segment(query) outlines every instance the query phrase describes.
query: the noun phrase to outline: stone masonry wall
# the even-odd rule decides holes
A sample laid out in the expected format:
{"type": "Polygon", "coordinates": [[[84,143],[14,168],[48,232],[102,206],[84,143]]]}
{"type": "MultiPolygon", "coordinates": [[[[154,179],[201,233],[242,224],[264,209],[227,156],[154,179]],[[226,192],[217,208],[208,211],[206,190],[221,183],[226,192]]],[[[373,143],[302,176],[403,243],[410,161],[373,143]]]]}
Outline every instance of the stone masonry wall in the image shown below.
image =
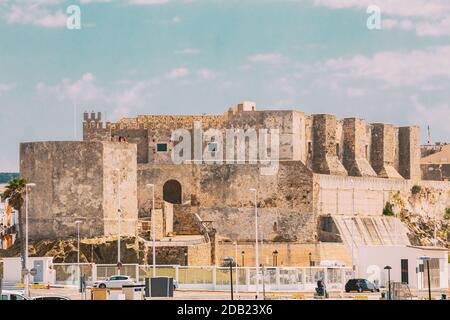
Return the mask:
{"type": "Polygon", "coordinates": [[[370,165],[367,158],[370,141],[368,141],[366,134],[366,125],[364,120],[355,118],[345,118],[343,124],[344,147],[343,154],[343,163],[350,176],[376,176],[376,173],[370,165]]]}
{"type": "Polygon", "coordinates": [[[124,234],[134,232],[136,222],[129,222],[137,217],[136,187],[136,161],[134,145],[121,145],[110,142],[36,142],[21,144],[20,159],[20,171],[23,178],[37,185],[30,192],[29,208],[30,226],[30,239],[62,239],[76,235],[77,229],[75,222],[79,217],[86,221],[80,225],[82,237],[92,237],[117,233],[116,223],[117,219],[117,200],[113,191],[114,185],[114,168],[122,168],[123,177],[120,189],[127,190],[127,194],[122,192],[122,208],[124,216],[123,229],[124,234]]]}
{"type": "Polygon", "coordinates": [[[37,185],[29,192],[29,235],[31,239],[53,239],[76,235],[77,228],[75,223],[76,217],[83,217],[87,219],[81,226],[81,235],[91,237],[103,235],[104,230],[103,211],[103,150],[102,143],[96,142],[37,142],[35,143],[21,143],[20,148],[20,171],[22,178],[37,185]]]}
{"type": "Polygon", "coordinates": [[[377,124],[372,124],[372,137],[371,160],[371,165],[379,177],[384,178],[402,178],[400,174],[394,169],[395,161],[395,147],[396,143],[395,134],[395,128],[389,124],[375,123],[377,124]]]}
{"type": "Polygon", "coordinates": [[[421,179],[420,164],[420,133],[418,127],[400,127],[398,136],[399,140],[399,173],[406,179],[419,180],[421,179]]]}
{"type": "Polygon", "coordinates": [[[332,115],[318,114],[313,116],[313,160],[312,167],[314,172],[326,174],[341,175],[347,175],[347,171],[341,163],[338,157],[337,150],[337,145],[338,141],[336,133],[337,133],[337,128],[336,117],[332,115]]]}
{"type": "Polygon", "coordinates": [[[312,174],[300,161],[281,161],[277,174],[268,176],[260,175],[260,165],[169,165],[153,164],[139,165],[138,176],[138,192],[139,210],[145,211],[145,206],[149,204],[150,191],[144,186],[149,183],[155,184],[155,194],[156,202],[160,202],[162,198],[163,186],[169,180],[176,180],[182,185],[182,203],[193,204],[198,210],[194,208],[193,212],[198,212],[202,220],[208,220],[215,221],[214,227],[219,228],[218,233],[225,236],[233,236],[238,234],[244,237],[251,237],[253,233],[248,233],[249,226],[253,224],[254,216],[251,212],[254,207],[254,194],[248,189],[253,188],[258,188],[258,203],[262,219],[265,211],[272,220],[270,229],[278,231],[267,232],[266,236],[270,239],[277,237],[292,240],[296,239],[301,240],[312,239],[315,228],[315,222],[313,214],[313,191],[312,174]],[[249,213],[240,215],[230,213],[237,212],[241,209],[245,209],[249,213]]]}

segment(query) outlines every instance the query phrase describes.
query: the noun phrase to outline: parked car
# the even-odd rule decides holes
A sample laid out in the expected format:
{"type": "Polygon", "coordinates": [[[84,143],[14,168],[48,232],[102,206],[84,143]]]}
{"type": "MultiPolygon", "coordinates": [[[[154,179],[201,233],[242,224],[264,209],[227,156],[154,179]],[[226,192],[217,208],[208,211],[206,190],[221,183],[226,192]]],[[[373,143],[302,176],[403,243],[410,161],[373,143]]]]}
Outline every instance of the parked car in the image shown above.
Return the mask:
{"type": "Polygon", "coordinates": [[[70,298],[63,296],[36,296],[38,297],[33,297],[32,300],[71,300],[70,298]]]}
{"type": "Polygon", "coordinates": [[[98,281],[94,282],[93,287],[96,288],[122,288],[123,285],[131,285],[135,284],[134,280],[130,276],[120,275],[116,275],[106,279],[107,280],[98,281]]]}
{"type": "Polygon", "coordinates": [[[378,287],[373,283],[369,281],[366,279],[351,279],[346,283],[345,288],[346,293],[353,291],[360,292],[368,292],[366,291],[373,292],[378,292],[380,291],[378,287]]]}
{"type": "Polygon", "coordinates": [[[21,291],[3,290],[1,292],[1,298],[0,300],[30,300],[32,299],[27,296],[21,291]]]}

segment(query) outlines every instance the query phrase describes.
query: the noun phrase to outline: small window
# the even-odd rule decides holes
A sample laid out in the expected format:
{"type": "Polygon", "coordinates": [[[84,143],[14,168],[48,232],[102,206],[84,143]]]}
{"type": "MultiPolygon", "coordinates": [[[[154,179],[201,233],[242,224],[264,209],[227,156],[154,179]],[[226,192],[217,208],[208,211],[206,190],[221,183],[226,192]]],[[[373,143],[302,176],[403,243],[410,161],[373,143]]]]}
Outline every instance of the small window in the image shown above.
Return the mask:
{"type": "Polygon", "coordinates": [[[211,152],[217,152],[217,143],[209,143],[208,146],[208,150],[211,152]]]}
{"type": "Polygon", "coordinates": [[[340,152],[340,147],[338,142],[336,145],[336,156],[338,156],[339,158],[340,152]]]}
{"type": "Polygon", "coordinates": [[[365,158],[368,159],[369,159],[368,147],[370,146],[366,145],[365,148],[365,158]]]}
{"type": "Polygon", "coordinates": [[[168,143],[158,143],[157,146],[157,152],[167,152],[168,149],[167,144],[168,143]]]}
{"type": "Polygon", "coordinates": [[[312,153],[312,142],[308,142],[308,154],[311,155],[312,153]]]}

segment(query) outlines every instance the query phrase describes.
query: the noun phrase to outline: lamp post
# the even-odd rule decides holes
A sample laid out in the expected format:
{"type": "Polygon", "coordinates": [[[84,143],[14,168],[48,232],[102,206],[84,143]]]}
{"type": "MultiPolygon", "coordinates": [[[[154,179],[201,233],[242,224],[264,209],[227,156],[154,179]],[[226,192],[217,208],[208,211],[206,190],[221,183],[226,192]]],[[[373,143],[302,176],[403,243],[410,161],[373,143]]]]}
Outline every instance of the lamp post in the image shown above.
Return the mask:
{"type": "Polygon", "coordinates": [[[28,295],[30,294],[29,289],[29,285],[30,277],[29,279],[28,260],[29,243],[29,239],[28,224],[29,226],[28,217],[28,212],[29,204],[28,189],[36,186],[36,184],[34,183],[27,183],[25,186],[25,198],[26,196],[25,205],[25,236],[25,265],[26,275],[25,282],[26,294],[28,295]]]}
{"type": "Polygon", "coordinates": [[[391,300],[392,295],[391,294],[391,287],[390,272],[392,268],[391,266],[385,266],[384,269],[387,270],[388,274],[388,289],[387,293],[388,291],[387,299],[390,300],[391,300]]]}
{"type": "Polygon", "coordinates": [[[278,252],[276,249],[275,252],[274,250],[272,254],[273,256],[273,266],[276,267],[277,267],[277,260],[278,252]]]}
{"type": "Polygon", "coordinates": [[[427,276],[428,290],[429,300],[432,300],[431,289],[431,285],[430,268],[430,260],[431,260],[430,256],[422,255],[424,256],[420,256],[420,260],[421,260],[424,262],[426,262],[427,270],[427,276]]]}
{"type": "Polygon", "coordinates": [[[258,238],[258,222],[257,201],[257,191],[254,187],[249,190],[254,193],[255,215],[255,265],[256,277],[255,281],[256,289],[256,300],[258,299],[259,291],[259,259],[258,238]]]}
{"type": "Polygon", "coordinates": [[[237,265],[238,257],[238,245],[237,241],[234,242],[235,250],[235,263],[236,281],[235,287],[236,293],[236,297],[238,297],[238,277],[238,263],[237,265]]]}
{"type": "Polygon", "coordinates": [[[118,247],[117,258],[117,266],[118,270],[117,271],[120,276],[122,263],[121,262],[121,255],[120,257],[121,251],[121,207],[120,192],[121,178],[121,174],[120,169],[116,168],[115,171],[117,172],[118,178],[117,192],[118,204],[117,210],[118,228],[118,242],[117,249],[118,247]]]}
{"type": "Polygon", "coordinates": [[[153,273],[153,277],[156,277],[156,238],[155,240],[156,235],[155,226],[155,213],[154,215],[155,208],[154,201],[155,203],[154,194],[154,186],[155,188],[154,184],[147,184],[147,187],[151,187],[152,189],[152,208],[151,213],[152,233],[152,261],[153,267],[152,265],[153,273]]]}
{"type": "Polygon", "coordinates": [[[261,263],[262,276],[263,280],[262,284],[263,286],[262,285],[263,289],[263,300],[265,300],[265,274],[264,265],[265,264],[261,263]]]}
{"type": "Polygon", "coordinates": [[[229,256],[225,257],[224,261],[229,264],[230,272],[230,288],[231,300],[234,300],[233,293],[233,279],[232,275],[233,267],[233,257],[229,256]]]}
{"type": "Polygon", "coordinates": [[[80,258],[80,224],[84,221],[80,220],[76,220],[75,223],[77,226],[77,262],[78,278],[80,290],[81,295],[82,293],[81,281],[81,277],[80,258]]]}
{"type": "Polygon", "coordinates": [[[308,255],[309,257],[309,266],[310,274],[311,282],[313,282],[312,279],[312,254],[310,251],[308,255]]]}

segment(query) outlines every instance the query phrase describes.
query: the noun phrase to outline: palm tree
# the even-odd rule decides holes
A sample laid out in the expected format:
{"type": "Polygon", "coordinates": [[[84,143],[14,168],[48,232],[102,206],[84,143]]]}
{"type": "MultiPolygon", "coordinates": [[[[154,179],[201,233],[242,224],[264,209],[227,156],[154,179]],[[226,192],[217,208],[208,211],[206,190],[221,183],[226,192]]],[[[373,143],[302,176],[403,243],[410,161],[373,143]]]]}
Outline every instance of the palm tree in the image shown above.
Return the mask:
{"type": "Polygon", "coordinates": [[[26,192],[26,180],[22,178],[14,178],[9,181],[4,192],[1,196],[2,201],[8,200],[8,204],[18,212],[19,216],[19,225],[18,238],[20,239],[22,262],[22,269],[25,269],[25,259],[24,261],[25,253],[25,245],[23,229],[22,209],[24,202],[24,196],[26,192]]]}

